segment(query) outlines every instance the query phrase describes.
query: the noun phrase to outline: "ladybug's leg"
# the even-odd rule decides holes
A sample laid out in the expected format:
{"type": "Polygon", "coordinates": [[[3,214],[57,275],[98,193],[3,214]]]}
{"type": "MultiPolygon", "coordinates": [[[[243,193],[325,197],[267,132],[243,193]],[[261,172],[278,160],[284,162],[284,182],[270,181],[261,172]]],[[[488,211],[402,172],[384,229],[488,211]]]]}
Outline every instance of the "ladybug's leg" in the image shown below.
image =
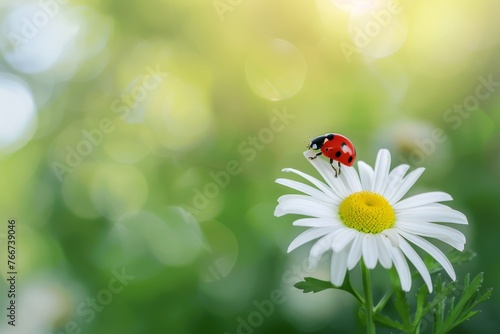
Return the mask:
{"type": "Polygon", "coordinates": [[[322,155],[322,152],[317,153],[315,156],[312,157],[309,157],[310,160],[312,160],[316,158],[320,155],[322,155]]]}
{"type": "Polygon", "coordinates": [[[342,163],[338,162],[338,175],[342,174],[341,173],[341,164],[342,163]]]}
{"type": "Polygon", "coordinates": [[[335,177],[337,177],[339,173],[335,167],[333,165],[333,159],[330,159],[330,164],[333,169],[335,172],[335,177]]]}

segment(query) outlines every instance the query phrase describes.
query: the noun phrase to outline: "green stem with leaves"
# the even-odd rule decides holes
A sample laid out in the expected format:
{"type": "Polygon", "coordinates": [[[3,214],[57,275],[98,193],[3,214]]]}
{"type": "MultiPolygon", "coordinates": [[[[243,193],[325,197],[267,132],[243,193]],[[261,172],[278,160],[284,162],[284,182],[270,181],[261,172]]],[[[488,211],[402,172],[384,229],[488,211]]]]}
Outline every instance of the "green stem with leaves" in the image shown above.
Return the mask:
{"type": "Polygon", "coordinates": [[[375,334],[376,330],[374,322],[374,306],[370,275],[370,271],[365,265],[363,261],[361,265],[362,271],[363,286],[365,298],[365,302],[364,306],[366,310],[366,318],[367,334],[375,334]]]}

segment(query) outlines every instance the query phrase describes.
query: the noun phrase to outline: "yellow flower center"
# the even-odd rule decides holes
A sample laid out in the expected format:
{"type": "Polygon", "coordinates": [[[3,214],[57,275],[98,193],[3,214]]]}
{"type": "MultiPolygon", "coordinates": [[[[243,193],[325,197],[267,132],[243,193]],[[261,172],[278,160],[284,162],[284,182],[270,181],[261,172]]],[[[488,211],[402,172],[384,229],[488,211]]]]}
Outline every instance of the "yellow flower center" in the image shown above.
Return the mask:
{"type": "Polygon", "coordinates": [[[340,218],[345,225],[361,232],[376,234],[381,232],[386,229],[391,228],[394,224],[396,219],[394,209],[383,196],[369,191],[363,191],[350,194],[341,204],[339,210],[340,218]]]}

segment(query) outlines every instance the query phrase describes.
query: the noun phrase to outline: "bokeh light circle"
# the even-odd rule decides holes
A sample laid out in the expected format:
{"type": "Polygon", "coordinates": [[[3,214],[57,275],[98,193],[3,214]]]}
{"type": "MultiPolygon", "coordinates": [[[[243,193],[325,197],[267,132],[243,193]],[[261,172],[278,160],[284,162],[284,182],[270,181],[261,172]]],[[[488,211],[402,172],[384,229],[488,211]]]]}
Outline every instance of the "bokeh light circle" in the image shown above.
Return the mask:
{"type": "Polygon", "coordinates": [[[401,4],[395,5],[391,2],[383,2],[367,11],[351,13],[349,23],[349,32],[353,45],[359,53],[375,59],[388,57],[398,51],[402,46],[407,38],[408,28],[407,20],[402,8],[401,4]]]}
{"type": "Polygon", "coordinates": [[[208,282],[217,281],[227,276],[232,270],[236,262],[238,254],[238,243],[236,237],[232,231],[224,225],[217,221],[211,220],[202,223],[202,229],[205,242],[204,247],[205,252],[203,254],[203,265],[201,268],[201,277],[203,281],[208,282]]]}
{"type": "Polygon", "coordinates": [[[115,222],[107,237],[103,240],[103,244],[95,254],[99,254],[98,260],[102,266],[124,265],[134,271],[142,274],[146,277],[154,274],[166,266],[185,266],[191,264],[197,257],[203,248],[203,240],[202,233],[196,219],[180,207],[166,207],[153,211],[140,211],[123,216],[115,222]],[[106,255],[102,257],[102,251],[105,251],[106,255]]]}
{"type": "Polygon", "coordinates": [[[176,150],[184,150],[192,147],[201,141],[205,141],[214,121],[214,116],[210,106],[209,98],[205,92],[197,86],[193,85],[173,76],[169,76],[165,78],[158,77],[158,86],[148,94],[147,100],[145,102],[147,107],[146,122],[148,126],[152,129],[156,139],[161,145],[169,149],[176,150]]]}
{"type": "Polygon", "coordinates": [[[120,121],[114,123],[116,124],[113,132],[108,135],[103,143],[103,149],[114,161],[125,163],[135,163],[147,157],[151,152],[154,140],[154,137],[146,126],[140,123],[131,124],[120,121]]]}
{"type": "Polygon", "coordinates": [[[51,69],[52,78],[57,82],[63,81],[71,79],[74,81],[86,81],[92,79],[102,72],[109,60],[108,44],[113,28],[111,19],[100,13],[90,6],[80,5],[73,5],[64,8],[64,24],[68,30],[74,29],[71,39],[66,43],[63,51],[58,59],[56,64],[51,69]],[[72,28],[74,24],[78,27],[76,29],[72,28]]]}
{"type": "Polygon", "coordinates": [[[91,198],[90,191],[90,185],[98,168],[97,164],[91,163],[83,163],[76,167],[66,174],[63,175],[61,191],[63,200],[66,205],[71,211],[72,213],[81,218],[86,219],[98,218],[100,215],[91,198]]]}
{"type": "Polygon", "coordinates": [[[479,65],[481,61],[477,51],[486,47],[491,47],[499,42],[500,35],[492,32],[498,30],[498,19],[492,20],[491,15],[498,16],[499,3],[494,1],[467,3],[462,6],[457,6],[453,0],[444,0],[433,3],[421,2],[412,12],[412,24],[422,28],[413,30],[411,39],[408,44],[408,51],[419,56],[413,58],[420,68],[432,76],[453,76],[462,71],[468,62],[479,65]],[[449,36],[456,36],[454,39],[449,36]]]}
{"type": "Polygon", "coordinates": [[[188,265],[194,261],[203,248],[202,233],[197,221],[190,213],[179,207],[166,207],[157,213],[164,223],[162,227],[158,227],[157,233],[154,229],[147,230],[147,237],[151,251],[156,258],[163,264],[173,266],[183,266],[188,265]]]}
{"type": "Polygon", "coordinates": [[[55,275],[40,275],[35,278],[29,279],[27,283],[19,283],[18,290],[23,291],[17,294],[16,312],[18,319],[26,319],[22,321],[15,322],[15,326],[9,325],[6,320],[3,325],[0,325],[0,331],[2,334],[37,333],[52,333],[52,330],[68,322],[74,310],[75,296],[80,293],[71,285],[63,282],[61,278],[55,275]]]}
{"type": "Polygon", "coordinates": [[[30,88],[19,78],[13,75],[6,73],[0,73],[0,99],[1,103],[0,112],[0,152],[5,153],[17,150],[23,146],[32,138],[35,133],[38,119],[32,94],[30,88]]]}
{"type": "Polygon", "coordinates": [[[14,6],[5,14],[5,18],[0,27],[0,48],[7,63],[18,71],[25,73],[37,75],[37,79],[46,82],[61,82],[73,79],[84,81],[93,78],[103,70],[108,60],[108,42],[112,29],[112,21],[89,6],[71,4],[66,1],[41,1],[14,6]]]}
{"type": "Polygon", "coordinates": [[[425,167],[437,174],[445,172],[449,167],[451,159],[451,149],[446,130],[431,123],[414,120],[405,119],[388,123],[379,130],[372,143],[374,147],[384,147],[393,152],[393,160],[395,165],[400,164],[407,164],[413,167],[425,167]]]}
{"type": "Polygon", "coordinates": [[[33,3],[20,6],[8,13],[1,28],[3,38],[0,39],[0,46],[4,54],[6,60],[11,66],[24,73],[38,73],[46,71],[56,63],[63,52],[66,46],[77,33],[78,28],[74,22],[68,22],[60,12],[64,9],[55,1],[56,6],[49,12],[45,11],[42,7],[33,3]]]}
{"type": "Polygon", "coordinates": [[[357,13],[366,11],[372,9],[381,0],[330,0],[335,6],[344,11],[350,13],[357,13]]]}
{"type": "Polygon", "coordinates": [[[130,165],[101,165],[91,183],[91,199],[98,211],[104,216],[111,220],[115,221],[125,215],[137,212],[144,206],[148,197],[149,190],[146,179],[141,171],[135,167],[130,165]]]}
{"type": "Polygon", "coordinates": [[[294,96],[302,89],[307,75],[307,63],[302,53],[296,46],[289,42],[281,39],[273,39],[263,44],[254,50],[247,59],[245,65],[245,70],[247,81],[254,92],[258,95],[266,99],[273,101],[280,101],[294,96]]]}

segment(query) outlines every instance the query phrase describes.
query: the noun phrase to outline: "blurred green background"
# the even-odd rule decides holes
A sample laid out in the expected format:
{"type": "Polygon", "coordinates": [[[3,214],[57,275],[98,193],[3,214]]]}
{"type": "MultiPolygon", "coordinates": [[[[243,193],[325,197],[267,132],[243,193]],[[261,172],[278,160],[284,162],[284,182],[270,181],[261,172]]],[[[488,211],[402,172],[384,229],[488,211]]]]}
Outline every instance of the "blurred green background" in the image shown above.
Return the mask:
{"type": "MultiPolygon", "coordinates": [[[[479,255],[470,263],[455,267],[460,281],[468,273],[485,272],[485,287],[495,287],[492,298],[481,306],[482,312],[453,333],[496,333],[500,328],[500,268],[497,239],[500,235],[500,47],[499,1],[405,0],[396,1],[304,0],[297,1],[229,0],[36,1],[2,0],[0,7],[0,212],[0,272],[7,278],[6,254],[7,219],[16,219],[18,287],[17,327],[8,326],[2,311],[0,333],[343,333],[364,331],[356,319],[357,305],[350,295],[334,291],[304,295],[292,285],[305,276],[328,278],[328,256],[316,272],[310,272],[305,265],[309,247],[286,254],[287,245],[301,230],[291,225],[294,217],[274,218],[273,213],[277,197],[290,191],[274,183],[287,166],[317,175],[301,154],[312,137],[329,132],[343,133],[355,143],[359,159],[373,165],[378,148],[391,150],[393,166],[403,163],[427,169],[412,192],[442,190],[455,197],[450,206],[465,213],[470,223],[461,230],[467,235],[467,247],[479,255]]],[[[5,278],[0,281],[0,309],[6,310],[8,285],[5,278]]],[[[376,270],[376,294],[387,288],[387,274],[376,270]]]]}

